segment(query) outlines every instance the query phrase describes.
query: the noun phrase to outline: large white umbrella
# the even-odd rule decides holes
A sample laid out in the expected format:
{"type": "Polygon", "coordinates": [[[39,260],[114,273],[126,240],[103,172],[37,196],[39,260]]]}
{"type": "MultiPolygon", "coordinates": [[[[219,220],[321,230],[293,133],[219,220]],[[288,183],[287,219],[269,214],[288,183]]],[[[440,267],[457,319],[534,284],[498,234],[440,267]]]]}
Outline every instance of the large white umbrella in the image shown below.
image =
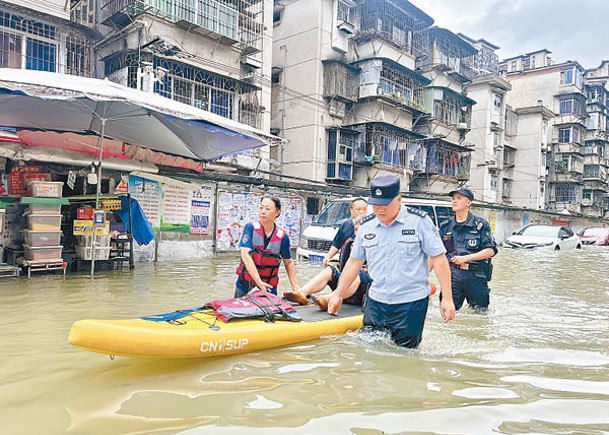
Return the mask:
{"type": "Polygon", "coordinates": [[[241,151],[280,142],[279,138],[254,128],[203,110],[156,95],[134,89],[105,80],[38,71],[0,68],[0,126],[39,130],[97,134],[100,138],[100,163],[98,167],[97,208],[101,191],[101,176],[104,137],[108,137],[155,150],[203,161],[208,161],[241,151]]]}

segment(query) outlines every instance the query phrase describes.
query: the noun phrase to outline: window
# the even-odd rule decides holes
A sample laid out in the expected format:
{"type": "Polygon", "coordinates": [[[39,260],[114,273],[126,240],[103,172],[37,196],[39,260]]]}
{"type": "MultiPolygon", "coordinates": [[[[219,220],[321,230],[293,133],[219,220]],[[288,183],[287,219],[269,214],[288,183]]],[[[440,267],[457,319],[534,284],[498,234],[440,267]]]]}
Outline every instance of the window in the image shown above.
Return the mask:
{"type": "Polygon", "coordinates": [[[493,101],[493,109],[491,122],[493,122],[499,125],[500,119],[502,100],[502,95],[500,94],[494,94],[493,101]]]}
{"type": "Polygon", "coordinates": [[[352,24],[354,23],[354,9],[350,5],[343,1],[338,0],[337,5],[337,22],[344,22],[352,24]]]}
{"type": "Polygon", "coordinates": [[[497,190],[497,176],[495,175],[491,175],[490,178],[490,189],[492,192],[496,192],[497,190]]]}
{"type": "Polygon", "coordinates": [[[236,119],[235,103],[237,96],[236,82],[231,79],[212,74],[206,71],[163,58],[154,57],[154,68],[162,67],[168,71],[162,81],[155,82],[154,92],[166,97],[200,108],[230,119],[236,119]]]}
{"type": "Polygon", "coordinates": [[[562,70],[560,76],[560,85],[566,85],[573,84],[581,88],[582,86],[583,74],[584,73],[574,66],[562,70]]]}
{"type": "MultiPolygon", "coordinates": [[[[214,0],[206,0],[201,6],[196,24],[212,31],[220,35],[228,37],[237,40],[238,15],[238,11],[228,6],[222,4],[214,0]]],[[[161,3],[169,2],[166,0],[161,3]]]]}
{"type": "Polygon", "coordinates": [[[560,76],[561,80],[561,84],[572,84],[574,81],[573,73],[573,69],[564,69],[566,70],[562,70],[560,76]]]}
{"type": "Polygon", "coordinates": [[[555,200],[558,202],[577,202],[577,190],[578,190],[577,186],[569,184],[557,184],[555,188],[555,200]]]}
{"type": "Polygon", "coordinates": [[[511,71],[515,71],[517,68],[517,61],[515,60],[511,62],[511,71]]]}
{"type": "Polygon", "coordinates": [[[56,71],[56,46],[55,44],[28,38],[26,46],[26,69],[54,72],[56,71]]]}
{"type": "Polygon", "coordinates": [[[560,98],[559,108],[560,114],[571,114],[577,116],[584,116],[584,107],[580,99],[572,96],[568,97],[564,97],[560,98]]]}
{"type": "Polygon", "coordinates": [[[600,178],[600,169],[599,165],[584,165],[584,177],[587,178],[600,178]]]}
{"type": "Polygon", "coordinates": [[[11,68],[21,68],[22,44],[22,38],[21,36],[3,32],[0,31],[0,67],[11,68]]]}
{"type": "Polygon", "coordinates": [[[328,137],[327,170],[327,178],[332,179],[338,179],[351,180],[353,167],[353,150],[357,139],[358,133],[345,130],[328,130],[328,137]]]}
{"type": "Polygon", "coordinates": [[[558,139],[559,143],[567,143],[571,142],[571,129],[569,128],[562,128],[560,129],[559,130],[559,134],[558,139]]]}

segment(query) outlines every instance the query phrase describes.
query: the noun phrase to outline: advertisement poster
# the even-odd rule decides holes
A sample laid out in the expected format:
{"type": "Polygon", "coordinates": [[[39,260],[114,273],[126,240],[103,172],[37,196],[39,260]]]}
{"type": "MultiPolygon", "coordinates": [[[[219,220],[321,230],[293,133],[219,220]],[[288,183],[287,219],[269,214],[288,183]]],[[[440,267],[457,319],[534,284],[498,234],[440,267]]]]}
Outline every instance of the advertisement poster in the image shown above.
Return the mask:
{"type": "Polygon", "coordinates": [[[200,190],[193,191],[192,195],[191,204],[190,233],[193,234],[208,235],[210,230],[210,221],[212,198],[212,188],[209,186],[201,186],[200,190]]]}
{"type": "Polygon", "coordinates": [[[160,216],[159,212],[162,200],[161,187],[157,181],[152,180],[136,176],[130,175],[128,189],[132,197],[137,200],[145,214],[152,227],[156,229],[160,228],[160,216]]]}
{"type": "Polygon", "coordinates": [[[163,183],[162,188],[163,195],[162,206],[162,212],[160,222],[160,231],[189,232],[191,217],[191,198],[192,190],[185,188],[177,183],[173,183],[168,178],[168,182],[163,183]]]}
{"type": "MultiPolygon", "coordinates": [[[[244,225],[250,222],[258,220],[258,209],[263,193],[255,192],[240,192],[218,191],[218,198],[216,246],[219,251],[238,249],[239,242],[244,225]]],[[[279,196],[282,206],[282,212],[276,223],[287,232],[290,238],[292,247],[296,247],[299,240],[301,229],[302,199],[295,196],[279,196]]]]}

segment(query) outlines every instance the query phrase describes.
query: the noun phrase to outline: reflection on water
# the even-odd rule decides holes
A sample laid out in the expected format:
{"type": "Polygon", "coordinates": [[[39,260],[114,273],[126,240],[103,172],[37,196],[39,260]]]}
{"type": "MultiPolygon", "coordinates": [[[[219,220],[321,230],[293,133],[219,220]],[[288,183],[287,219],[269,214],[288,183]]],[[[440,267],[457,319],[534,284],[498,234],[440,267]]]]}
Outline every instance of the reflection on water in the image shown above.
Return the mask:
{"type": "MultiPolygon", "coordinates": [[[[72,321],[84,318],[125,318],[194,306],[212,299],[232,296],[237,260],[234,256],[209,259],[194,263],[140,264],[130,273],[107,272],[91,280],[88,275],[63,277],[41,275],[0,281],[0,326],[3,330],[0,396],[0,422],[14,434],[251,433],[406,433],[604,433],[609,431],[609,320],[609,276],[606,272],[609,250],[590,248],[579,251],[501,251],[495,261],[491,307],[485,316],[464,308],[453,322],[442,323],[436,299],[428,317],[423,343],[417,351],[395,347],[384,333],[351,333],[290,347],[233,357],[180,361],[110,358],[69,347],[66,341],[72,321]]],[[[315,274],[320,266],[298,263],[298,274],[302,282],[315,274]]]]}

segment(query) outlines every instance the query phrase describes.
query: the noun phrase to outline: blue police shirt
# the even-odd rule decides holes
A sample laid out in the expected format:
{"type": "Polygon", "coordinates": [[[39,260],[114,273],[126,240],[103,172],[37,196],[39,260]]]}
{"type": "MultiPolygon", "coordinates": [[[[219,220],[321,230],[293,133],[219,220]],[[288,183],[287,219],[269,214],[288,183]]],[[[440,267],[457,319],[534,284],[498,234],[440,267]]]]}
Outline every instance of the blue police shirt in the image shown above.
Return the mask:
{"type": "Polygon", "coordinates": [[[352,248],[351,257],[360,260],[366,260],[368,264],[368,271],[373,281],[368,294],[373,300],[387,304],[400,304],[423,299],[429,295],[427,258],[436,256],[446,252],[438,231],[430,218],[426,213],[419,210],[402,208],[396,219],[388,227],[375,217],[362,224],[357,234],[352,248]]]}
{"type": "Polygon", "coordinates": [[[340,226],[332,242],[332,246],[338,249],[341,249],[343,245],[349,238],[353,238],[355,234],[354,223],[353,225],[353,220],[349,218],[344,221],[340,226]]]}
{"type": "MultiPolygon", "coordinates": [[[[247,248],[251,249],[253,247],[252,245],[253,227],[252,223],[247,223],[244,227],[240,240],[239,247],[242,248],[247,248]]],[[[280,255],[283,259],[291,259],[290,244],[289,234],[285,233],[281,242],[280,255]]],[[[265,248],[268,244],[271,238],[265,236],[265,248]]]]}
{"type": "MultiPolygon", "coordinates": [[[[449,257],[460,255],[466,255],[478,252],[486,248],[492,248],[497,254],[497,247],[491,232],[489,223],[484,219],[469,212],[465,222],[457,222],[454,216],[440,224],[440,234],[443,240],[449,257]]],[[[475,261],[471,263],[482,263],[479,261],[475,261]]]]}

